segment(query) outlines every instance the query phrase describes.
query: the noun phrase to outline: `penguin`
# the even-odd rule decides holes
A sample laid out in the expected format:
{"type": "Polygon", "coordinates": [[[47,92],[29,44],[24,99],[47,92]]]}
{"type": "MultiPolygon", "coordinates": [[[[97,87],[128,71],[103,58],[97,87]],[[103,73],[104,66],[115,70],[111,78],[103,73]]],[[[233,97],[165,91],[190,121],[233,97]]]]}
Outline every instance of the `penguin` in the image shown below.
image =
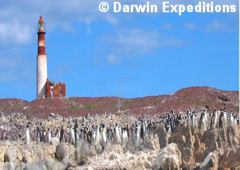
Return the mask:
{"type": "Polygon", "coordinates": [[[107,138],[109,142],[112,142],[113,138],[112,135],[113,137],[112,132],[112,128],[110,126],[107,130],[107,138]]]}
{"type": "Polygon", "coordinates": [[[61,126],[60,135],[60,143],[64,143],[65,141],[64,131],[63,126],[61,126]]]}
{"type": "Polygon", "coordinates": [[[106,127],[104,123],[102,124],[101,125],[101,130],[100,128],[101,132],[101,136],[104,146],[107,142],[107,140],[106,127]]]}
{"type": "Polygon", "coordinates": [[[84,126],[84,133],[85,137],[89,144],[90,142],[91,144],[91,131],[89,129],[89,124],[86,124],[85,128],[84,126]]]}
{"type": "Polygon", "coordinates": [[[231,112],[229,116],[229,121],[228,125],[230,126],[234,126],[235,121],[234,120],[233,113],[231,112]]]}
{"type": "Polygon", "coordinates": [[[84,134],[82,139],[80,139],[80,144],[79,144],[81,155],[84,159],[85,156],[86,158],[87,156],[90,152],[90,146],[87,140],[88,136],[87,138],[86,134],[84,134]]]}
{"type": "Polygon", "coordinates": [[[101,140],[101,136],[100,132],[99,127],[100,126],[96,125],[96,144],[98,144],[101,140]]]}
{"type": "Polygon", "coordinates": [[[39,127],[37,127],[36,130],[37,143],[40,143],[41,141],[41,133],[39,127]]]}
{"type": "Polygon", "coordinates": [[[240,125],[240,111],[237,116],[237,124],[240,125]]]}
{"type": "Polygon", "coordinates": [[[48,129],[48,143],[50,143],[52,139],[51,129],[49,127],[48,129]]]}
{"type": "Polygon", "coordinates": [[[55,137],[57,137],[60,141],[61,131],[61,130],[58,126],[57,128],[57,132],[56,130],[55,137]]]}
{"type": "Polygon", "coordinates": [[[219,111],[215,110],[214,109],[213,114],[211,118],[211,128],[214,128],[212,129],[217,128],[218,122],[219,121],[218,118],[218,112],[219,111]]]}
{"type": "Polygon", "coordinates": [[[168,121],[165,125],[165,128],[168,133],[172,133],[171,126],[169,122],[168,121]]]}
{"type": "Polygon", "coordinates": [[[117,144],[121,144],[121,133],[120,126],[117,124],[116,123],[114,130],[115,135],[114,133],[115,139],[115,143],[117,144]]]}
{"type": "Polygon", "coordinates": [[[142,140],[144,140],[146,133],[146,125],[144,121],[141,121],[141,131],[140,136],[142,140]]]}
{"type": "Polygon", "coordinates": [[[140,141],[141,138],[140,136],[141,134],[141,126],[139,122],[137,122],[135,129],[135,142],[134,140],[135,147],[139,147],[141,139],[140,141]]]}
{"type": "Polygon", "coordinates": [[[71,144],[75,144],[75,134],[74,130],[73,125],[70,125],[70,140],[71,144]]]}
{"type": "Polygon", "coordinates": [[[128,128],[123,128],[122,133],[122,144],[123,148],[127,148],[126,147],[128,140],[128,133],[129,133],[127,129],[128,128]]]}
{"type": "Polygon", "coordinates": [[[26,144],[29,145],[30,143],[30,135],[29,124],[27,124],[26,129],[26,144]]]}
{"type": "MultiPolygon", "coordinates": [[[[174,134],[175,130],[175,123],[174,118],[171,114],[169,121],[170,121],[171,130],[174,134]]],[[[174,112],[173,111],[173,113],[174,113],[174,112]]]]}
{"type": "Polygon", "coordinates": [[[227,126],[227,116],[225,111],[221,111],[220,117],[219,120],[219,127],[221,127],[222,128],[227,126]]]}
{"type": "MultiPolygon", "coordinates": [[[[194,110],[192,114],[193,114],[193,126],[194,128],[198,128],[199,127],[199,119],[198,119],[198,116],[197,113],[194,110]]],[[[206,121],[207,121],[207,117],[205,117],[206,118],[206,121]]],[[[206,114],[206,113],[205,113],[206,114]]],[[[206,123],[207,123],[207,122],[206,123]]]]}
{"type": "Polygon", "coordinates": [[[182,124],[182,112],[178,112],[180,113],[177,115],[176,124],[175,122],[176,126],[181,126],[182,124]]]}
{"type": "Polygon", "coordinates": [[[96,129],[94,128],[96,128],[93,124],[92,128],[91,137],[91,143],[94,147],[96,144],[96,129]]]}
{"type": "Polygon", "coordinates": [[[235,126],[238,125],[238,121],[236,116],[234,116],[234,124],[235,126]]]}
{"type": "Polygon", "coordinates": [[[47,133],[45,129],[43,129],[42,134],[42,140],[45,144],[47,141],[47,133]]]}
{"type": "Polygon", "coordinates": [[[207,129],[207,118],[206,113],[204,110],[201,114],[200,121],[200,128],[201,132],[205,132],[207,129]]]}
{"type": "Polygon", "coordinates": [[[85,133],[83,128],[80,129],[79,139],[81,140],[85,138],[85,133]]]}
{"type": "Polygon", "coordinates": [[[74,144],[75,142],[75,147],[79,146],[80,144],[79,130],[78,127],[75,129],[75,140],[74,144]]]}

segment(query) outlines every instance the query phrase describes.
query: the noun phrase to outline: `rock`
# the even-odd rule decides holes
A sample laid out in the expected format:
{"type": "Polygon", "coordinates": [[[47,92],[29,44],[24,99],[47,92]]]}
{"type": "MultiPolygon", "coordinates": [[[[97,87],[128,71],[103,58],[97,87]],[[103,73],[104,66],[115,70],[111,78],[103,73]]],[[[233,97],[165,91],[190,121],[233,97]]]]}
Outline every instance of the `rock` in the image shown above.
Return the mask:
{"type": "Polygon", "coordinates": [[[66,156],[68,159],[69,155],[69,148],[67,144],[60,144],[56,147],[56,151],[55,156],[58,161],[62,161],[66,156]]]}
{"type": "Polygon", "coordinates": [[[0,149],[0,162],[4,162],[5,149],[1,148],[0,149]]]}
{"type": "Polygon", "coordinates": [[[224,149],[224,153],[222,154],[220,158],[221,162],[219,163],[219,167],[222,168],[228,168],[230,169],[235,168],[240,166],[240,146],[235,148],[229,148],[231,147],[224,149]]]}
{"type": "Polygon", "coordinates": [[[160,150],[160,146],[159,139],[157,134],[154,134],[153,136],[154,146],[154,150],[160,151],[158,150],[160,150]]]}
{"type": "Polygon", "coordinates": [[[103,147],[99,142],[97,145],[96,143],[95,149],[98,154],[102,153],[103,151],[103,147]]]}
{"type": "Polygon", "coordinates": [[[68,165],[70,161],[68,157],[66,155],[62,161],[65,165],[68,165]]]}
{"type": "Polygon", "coordinates": [[[52,138],[50,142],[52,145],[57,146],[60,142],[58,138],[56,137],[52,137],[52,138]]]}
{"type": "Polygon", "coordinates": [[[146,169],[152,169],[152,166],[150,162],[149,161],[145,161],[145,164],[144,165],[146,169]]]}
{"type": "Polygon", "coordinates": [[[56,152],[56,147],[53,145],[48,145],[44,148],[46,153],[44,154],[49,155],[50,155],[54,156],[56,152]]]}
{"type": "Polygon", "coordinates": [[[44,155],[43,151],[37,151],[37,159],[40,160],[44,160],[44,155]]]}
{"type": "Polygon", "coordinates": [[[55,161],[54,159],[46,159],[44,162],[45,166],[46,164],[47,169],[52,169],[53,165],[54,167],[55,161]]]}
{"type": "Polygon", "coordinates": [[[113,153],[109,156],[109,160],[112,160],[117,159],[117,156],[113,153]]]}
{"type": "Polygon", "coordinates": [[[17,158],[19,161],[23,161],[23,154],[21,150],[18,150],[18,153],[17,158]]]}
{"type": "Polygon", "coordinates": [[[133,142],[132,137],[130,137],[127,142],[126,146],[127,150],[128,150],[133,153],[134,151],[135,153],[135,146],[133,142]]]}
{"type": "Polygon", "coordinates": [[[164,148],[168,143],[168,138],[169,136],[165,129],[164,125],[160,125],[157,129],[157,133],[159,140],[160,148],[164,148]]]}
{"type": "Polygon", "coordinates": [[[26,162],[31,162],[29,163],[33,162],[33,159],[31,154],[29,150],[25,150],[23,154],[23,162],[28,163],[26,162]]]}
{"type": "Polygon", "coordinates": [[[12,162],[9,162],[7,166],[3,168],[5,169],[3,170],[15,170],[16,169],[16,165],[12,162]]]}
{"type": "Polygon", "coordinates": [[[149,149],[155,150],[153,149],[155,149],[155,145],[153,135],[149,135],[145,137],[143,141],[144,148],[149,149]]]}
{"type": "Polygon", "coordinates": [[[179,169],[179,168],[182,163],[182,157],[181,153],[178,148],[176,144],[175,143],[171,143],[164,148],[162,150],[158,156],[157,157],[153,166],[153,170],[164,169],[179,169]]]}
{"type": "Polygon", "coordinates": [[[47,168],[43,161],[40,161],[35,164],[39,167],[40,167],[41,170],[47,170],[47,168]]]}
{"type": "Polygon", "coordinates": [[[90,151],[89,155],[90,157],[96,155],[96,153],[97,155],[96,150],[94,146],[90,146],[90,151]]]}
{"type": "Polygon", "coordinates": [[[170,143],[174,143],[178,144],[178,148],[179,148],[182,154],[182,158],[183,162],[195,163],[194,154],[194,145],[196,141],[195,137],[192,133],[193,130],[191,128],[185,124],[184,125],[178,128],[176,132],[177,133],[172,133],[170,137],[169,138],[168,142],[170,143]]]}
{"type": "Polygon", "coordinates": [[[61,162],[56,162],[53,166],[51,170],[65,170],[67,166],[65,165],[61,162]]]}
{"type": "Polygon", "coordinates": [[[26,164],[23,170],[47,170],[47,168],[45,164],[41,161],[40,162],[34,163],[26,163],[26,164]]]}
{"type": "Polygon", "coordinates": [[[84,151],[83,145],[79,145],[76,149],[76,156],[78,164],[81,165],[86,162],[87,158],[88,154],[87,156],[87,152],[86,154],[84,151]]]}
{"type": "Polygon", "coordinates": [[[17,156],[17,150],[14,148],[12,148],[8,150],[7,151],[4,155],[4,161],[7,162],[14,162],[17,158],[18,154],[17,156]]]}
{"type": "Polygon", "coordinates": [[[201,162],[200,169],[209,169],[211,168],[213,170],[218,170],[218,152],[216,151],[214,152],[210,152],[202,163],[201,162]]]}

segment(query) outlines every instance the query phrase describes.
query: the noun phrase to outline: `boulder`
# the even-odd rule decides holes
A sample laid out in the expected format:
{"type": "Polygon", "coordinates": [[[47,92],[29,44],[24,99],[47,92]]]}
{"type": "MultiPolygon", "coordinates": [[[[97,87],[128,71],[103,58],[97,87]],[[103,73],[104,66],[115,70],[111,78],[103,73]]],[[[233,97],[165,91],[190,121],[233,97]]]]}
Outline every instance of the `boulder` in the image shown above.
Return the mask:
{"type": "Polygon", "coordinates": [[[14,148],[10,148],[12,149],[8,149],[6,153],[4,155],[4,161],[7,162],[14,162],[17,158],[18,154],[17,156],[17,150],[14,148]]]}
{"type": "Polygon", "coordinates": [[[52,168],[56,162],[55,160],[50,158],[51,159],[46,159],[44,162],[45,166],[46,164],[47,169],[52,169],[52,168]]]}
{"type": "Polygon", "coordinates": [[[235,168],[240,166],[240,145],[239,147],[231,148],[230,147],[225,149],[224,148],[224,153],[221,155],[220,160],[221,160],[219,164],[219,167],[222,168],[228,168],[230,169],[235,168]]]}
{"type": "Polygon", "coordinates": [[[56,146],[52,145],[48,145],[44,148],[46,153],[44,154],[49,155],[50,155],[54,156],[56,152],[56,146]]]}
{"type": "Polygon", "coordinates": [[[135,153],[135,145],[134,145],[132,137],[130,137],[127,142],[126,144],[126,148],[128,148],[125,150],[128,150],[133,153],[134,151],[135,153]]]}
{"type": "Polygon", "coordinates": [[[60,143],[59,138],[56,137],[52,137],[51,141],[50,142],[52,145],[56,146],[60,143]]]}
{"type": "Polygon", "coordinates": [[[153,136],[154,135],[149,135],[145,137],[143,141],[144,148],[154,150],[156,148],[155,144],[155,140],[153,136]]]}
{"type": "Polygon", "coordinates": [[[62,144],[64,143],[60,144],[56,147],[56,151],[55,156],[58,161],[62,161],[66,156],[68,159],[69,155],[69,148],[67,144],[62,144]]]}
{"type": "Polygon", "coordinates": [[[209,169],[211,168],[213,170],[218,170],[218,151],[214,151],[216,152],[210,152],[201,164],[200,167],[200,169],[209,169]]]}
{"type": "Polygon", "coordinates": [[[23,154],[23,160],[22,158],[23,162],[27,163],[28,161],[29,163],[33,162],[32,153],[31,155],[30,150],[25,150],[23,154]]]}
{"type": "Polygon", "coordinates": [[[179,168],[182,163],[182,156],[180,150],[178,148],[177,144],[173,143],[172,143],[163,148],[162,150],[157,157],[153,166],[153,168],[154,170],[165,169],[179,169],[179,168]]]}
{"type": "Polygon", "coordinates": [[[56,162],[51,169],[54,170],[65,170],[67,166],[61,162],[56,162]]]}
{"type": "Polygon", "coordinates": [[[164,125],[159,125],[161,126],[157,127],[157,133],[159,140],[160,148],[164,148],[168,143],[168,140],[169,134],[167,133],[165,128],[164,125]]]}
{"type": "Polygon", "coordinates": [[[0,149],[0,162],[4,162],[5,149],[1,148],[0,149]]]}
{"type": "Polygon", "coordinates": [[[26,164],[23,170],[47,170],[47,168],[45,164],[43,163],[45,162],[40,161],[39,162],[33,163],[26,163],[26,164]]]}
{"type": "Polygon", "coordinates": [[[15,170],[16,169],[16,165],[12,162],[9,162],[6,167],[2,168],[5,170],[15,170]]]}

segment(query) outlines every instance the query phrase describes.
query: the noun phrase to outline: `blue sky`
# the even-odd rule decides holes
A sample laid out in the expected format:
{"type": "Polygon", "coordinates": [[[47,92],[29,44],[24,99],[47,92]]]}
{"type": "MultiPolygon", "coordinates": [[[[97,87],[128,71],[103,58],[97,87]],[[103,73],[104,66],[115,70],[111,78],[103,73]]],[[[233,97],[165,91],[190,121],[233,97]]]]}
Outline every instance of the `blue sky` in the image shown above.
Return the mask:
{"type": "MultiPolygon", "coordinates": [[[[98,8],[99,1],[93,0],[89,1],[79,0],[38,0],[34,1],[28,0],[17,1],[1,0],[0,5],[0,98],[18,98],[30,101],[35,99],[36,91],[37,22],[41,14],[46,22],[46,49],[48,61],[48,76],[50,80],[65,82],[67,87],[67,97],[80,96],[117,96],[129,98],[172,93],[182,88],[193,86],[208,86],[226,90],[238,90],[239,74],[238,69],[239,65],[238,50],[238,13],[228,14],[205,14],[185,13],[180,16],[176,14],[129,14],[99,13],[98,8]]],[[[228,1],[228,3],[236,4],[236,1],[228,1]]],[[[223,0],[215,1],[217,3],[224,3],[223,0]]],[[[120,0],[120,2],[128,2],[120,0]]],[[[182,1],[186,3],[190,1],[182,1]]]]}

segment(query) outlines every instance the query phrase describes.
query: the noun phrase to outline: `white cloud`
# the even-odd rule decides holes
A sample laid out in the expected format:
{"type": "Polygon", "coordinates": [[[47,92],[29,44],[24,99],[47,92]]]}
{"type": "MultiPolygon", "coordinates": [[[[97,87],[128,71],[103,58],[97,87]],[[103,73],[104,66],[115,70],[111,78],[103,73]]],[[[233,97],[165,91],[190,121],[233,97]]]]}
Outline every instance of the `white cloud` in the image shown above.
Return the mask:
{"type": "Polygon", "coordinates": [[[197,29],[197,25],[193,23],[186,23],[183,25],[186,29],[191,30],[196,30],[197,29]]]}
{"type": "Polygon", "coordinates": [[[142,56],[154,54],[159,48],[166,47],[179,47],[183,46],[183,41],[179,39],[174,38],[168,35],[165,35],[161,34],[157,31],[152,30],[148,31],[140,29],[125,29],[117,31],[111,35],[107,35],[101,39],[101,42],[107,47],[102,49],[108,49],[108,51],[105,51],[105,55],[110,64],[117,64],[125,58],[128,57],[142,56]]]}
{"type": "MultiPolygon", "coordinates": [[[[119,15],[115,15],[111,13],[100,13],[98,10],[98,4],[101,3],[97,0],[88,0],[90,1],[82,0],[20,0],[1,0],[0,5],[0,43],[5,44],[27,44],[32,42],[32,38],[36,31],[36,24],[39,17],[41,14],[47,22],[47,27],[48,31],[56,28],[65,31],[73,32],[75,28],[71,23],[82,22],[90,23],[96,20],[104,20],[112,24],[117,24],[120,22],[118,18],[119,15]]],[[[230,0],[226,2],[226,0],[214,0],[214,2],[219,4],[223,3],[232,4],[238,4],[238,0],[230,0]]],[[[170,24],[165,24],[162,28],[167,30],[172,29],[170,24]]],[[[190,2],[185,0],[180,2],[183,4],[191,4],[196,2],[190,2]]],[[[119,0],[125,3],[132,3],[132,1],[128,0],[127,1],[119,0]]],[[[141,0],[134,3],[141,3],[146,2],[141,0]]],[[[178,3],[180,1],[172,0],[172,3],[178,3]]],[[[160,3],[160,1],[154,0],[153,3],[160,3]]],[[[107,0],[110,4],[113,1],[107,0]]],[[[205,0],[208,2],[211,0],[205,0]]]]}
{"type": "Polygon", "coordinates": [[[20,61],[18,59],[14,58],[4,57],[0,56],[0,67],[3,68],[12,68],[16,67],[16,66],[20,61]]]}
{"type": "Polygon", "coordinates": [[[60,29],[64,31],[74,32],[73,22],[85,22],[89,24],[95,20],[99,19],[104,20],[112,24],[117,24],[118,22],[117,18],[110,14],[101,14],[98,10],[98,5],[99,1],[95,0],[90,1],[80,0],[22,0],[21,1],[15,0],[10,1],[6,0],[1,0],[0,5],[0,43],[5,44],[26,44],[31,43],[32,37],[36,32],[37,22],[41,14],[45,20],[47,24],[47,30],[60,29]]]}
{"type": "Polygon", "coordinates": [[[17,75],[11,72],[12,73],[8,72],[0,72],[0,82],[11,82],[16,80],[17,79],[17,75]]]}
{"type": "Polygon", "coordinates": [[[174,29],[173,28],[173,26],[169,23],[164,23],[163,25],[162,23],[161,29],[167,31],[174,29]]]}
{"type": "Polygon", "coordinates": [[[108,62],[110,63],[108,64],[117,64],[121,63],[121,58],[111,54],[108,54],[110,55],[106,55],[108,56],[106,57],[108,62]]]}
{"type": "Polygon", "coordinates": [[[209,23],[205,26],[204,31],[213,32],[222,32],[220,31],[229,32],[234,31],[234,28],[233,28],[226,24],[216,20],[213,21],[209,23]]]}
{"type": "Polygon", "coordinates": [[[33,78],[35,73],[34,72],[34,65],[29,63],[30,62],[23,57],[13,56],[12,55],[6,56],[1,53],[3,52],[0,52],[0,82],[9,82],[18,81],[27,82],[33,78]]]}
{"type": "Polygon", "coordinates": [[[31,42],[31,38],[32,38],[31,32],[32,32],[29,26],[27,25],[21,24],[14,22],[16,23],[0,23],[0,42],[4,44],[7,44],[12,42],[18,44],[27,44],[31,42]]]}

